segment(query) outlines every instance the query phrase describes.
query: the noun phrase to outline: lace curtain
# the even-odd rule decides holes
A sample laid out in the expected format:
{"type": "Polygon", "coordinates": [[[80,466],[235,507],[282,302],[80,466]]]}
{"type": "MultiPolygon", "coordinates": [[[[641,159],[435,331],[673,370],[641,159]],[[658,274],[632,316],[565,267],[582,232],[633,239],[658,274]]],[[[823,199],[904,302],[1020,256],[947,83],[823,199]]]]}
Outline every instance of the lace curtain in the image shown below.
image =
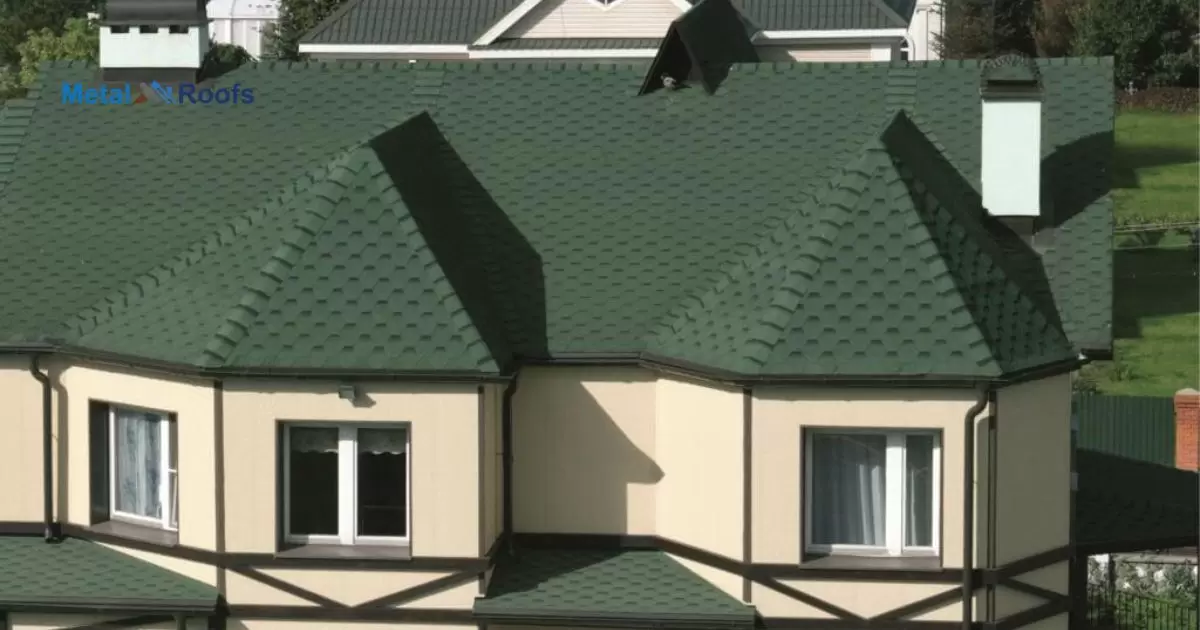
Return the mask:
{"type": "Polygon", "coordinates": [[[162,442],[161,423],[162,418],[155,414],[136,411],[117,409],[115,413],[115,433],[114,437],[116,478],[116,510],[128,514],[152,518],[161,518],[160,484],[164,482],[161,467],[162,442]]]}
{"type": "MultiPolygon", "coordinates": [[[[369,429],[361,428],[356,431],[357,451],[361,453],[382,454],[403,454],[407,452],[407,432],[403,429],[369,429]]],[[[293,427],[290,431],[290,449],[295,452],[319,452],[334,453],[338,452],[338,429],[321,427],[293,427]]]]}

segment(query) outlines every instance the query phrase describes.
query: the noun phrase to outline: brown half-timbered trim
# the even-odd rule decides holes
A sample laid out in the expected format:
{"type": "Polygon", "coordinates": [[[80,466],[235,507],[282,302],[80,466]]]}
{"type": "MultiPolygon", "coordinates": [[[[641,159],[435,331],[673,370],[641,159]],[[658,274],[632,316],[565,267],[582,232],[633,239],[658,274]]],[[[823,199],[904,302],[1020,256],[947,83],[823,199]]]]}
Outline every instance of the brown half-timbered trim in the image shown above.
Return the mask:
{"type": "MultiPolygon", "coordinates": [[[[858,621],[809,618],[762,618],[760,622],[760,627],[772,630],[962,630],[962,623],[955,621],[922,621],[870,619],[858,621]]],[[[972,624],[972,630],[983,630],[983,623],[972,624]]]]}
{"type": "Polygon", "coordinates": [[[233,572],[270,587],[307,601],[317,606],[333,608],[342,608],[347,606],[337,601],[323,596],[310,590],[261,572],[253,568],[247,567],[229,568],[233,572]]]}
{"type": "Polygon", "coordinates": [[[436,623],[474,625],[476,620],[471,610],[437,609],[341,607],[334,608],[276,605],[230,605],[228,615],[233,618],[254,619],[297,619],[327,621],[358,621],[436,623]]]}
{"type": "Polygon", "coordinates": [[[168,615],[145,615],[141,616],[118,619],[102,622],[71,627],[63,630],[112,630],[128,628],[135,628],[144,625],[174,621],[175,617],[168,615]]]}
{"type": "Polygon", "coordinates": [[[355,608],[388,608],[408,603],[427,596],[435,594],[466,583],[477,578],[481,579],[483,573],[465,572],[444,576],[400,591],[358,604],[355,608]]]}

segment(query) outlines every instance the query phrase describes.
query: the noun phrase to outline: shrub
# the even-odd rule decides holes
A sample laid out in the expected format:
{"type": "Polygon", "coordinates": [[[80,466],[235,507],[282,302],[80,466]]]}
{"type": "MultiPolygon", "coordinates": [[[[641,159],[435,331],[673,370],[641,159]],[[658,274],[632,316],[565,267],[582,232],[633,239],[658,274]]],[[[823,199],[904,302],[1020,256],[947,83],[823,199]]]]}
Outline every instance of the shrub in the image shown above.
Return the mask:
{"type": "Polygon", "coordinates": [[[1117,106],[1122,109],[1141,109],[1171,113],[1192,113],[1200,111],[1200,89],[1181,87],[1153,87],[1143,90],[1136,90],[1131,93],[1123,89],[1117,89],[1117,106]]]}

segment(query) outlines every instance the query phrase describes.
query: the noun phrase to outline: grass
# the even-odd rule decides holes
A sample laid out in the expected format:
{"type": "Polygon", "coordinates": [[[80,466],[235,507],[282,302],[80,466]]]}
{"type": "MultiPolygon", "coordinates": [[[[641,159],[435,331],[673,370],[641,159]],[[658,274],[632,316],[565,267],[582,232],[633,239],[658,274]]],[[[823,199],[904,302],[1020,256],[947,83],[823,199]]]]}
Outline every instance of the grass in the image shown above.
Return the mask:
{"type": "Polygon", "coordinates": [[[1197,140],[1200,133],[1200,118],[1193,114],[1174,114],[1134,110],[1121,112],[1116,119],[1116,149],[1113,162],[1113,193],[1118,217],[1140,216],[1148,219],[1171,218],[1195,220],[1198,214],[1198,180],[1200,176],[1200,145],[1197,140]]]}
{"type": "MultiPolygon", "coordinates": [[[[1085,368],[1085,374],[1094,379],[1101,392],[1110,394],[1168,396],[1185,387],[1200,388],[1200,272],[1194,250],[1189,249],[1187,237],[1176,233],[1151,235],[1122,235],[1115,238],[1114,267],[1114,361],[1097,363],[1085,368]]],[[[1116,118],[1116,149],[1114,157],[1114,196],[1117,216],[1196,221],[1200,215],[1200,120],[1197,116],[1126,110],[1116,118]]]]}

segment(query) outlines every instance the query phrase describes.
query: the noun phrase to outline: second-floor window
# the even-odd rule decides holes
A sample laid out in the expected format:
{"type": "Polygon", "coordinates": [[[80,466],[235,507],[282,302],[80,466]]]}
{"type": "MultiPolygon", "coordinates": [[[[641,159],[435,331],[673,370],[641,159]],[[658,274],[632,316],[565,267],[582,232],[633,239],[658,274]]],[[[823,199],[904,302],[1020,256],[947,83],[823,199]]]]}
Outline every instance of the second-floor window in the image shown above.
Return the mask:
{"type": "Polygon", "coordinates": [[[940,437],[938,433],[927,431],[817,429],[807,432],[805,442],[806,550],[812,554],[929,555],[937,553],[940,534],[940,437]]]}
{"type": "Polygon", "coordinates": [[[409,435],[405,427],[393,425],[358,426],[291,424],[284,427],[283,514],[287,541],[296,544],[402,544],[408,542],[410,530],[409,435]]]}
{"type": "Polygon", "coordinates": [[[113,518],[162,528],[173,531],[178,529],[178,499],[177,434],[171,415],[164,413],[111,405],[108,409],[109,421],[110,510],[113,518]]]}

